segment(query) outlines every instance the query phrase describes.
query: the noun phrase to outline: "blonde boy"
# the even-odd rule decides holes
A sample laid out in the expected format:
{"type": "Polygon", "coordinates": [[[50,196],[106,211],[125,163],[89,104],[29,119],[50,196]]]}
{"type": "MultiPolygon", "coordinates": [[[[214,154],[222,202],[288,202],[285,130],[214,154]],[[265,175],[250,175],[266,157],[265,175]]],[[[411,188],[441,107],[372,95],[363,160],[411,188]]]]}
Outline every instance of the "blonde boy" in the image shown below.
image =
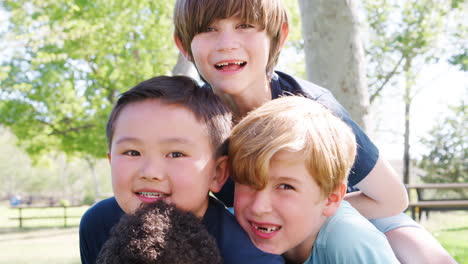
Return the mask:
{"type": "Polygon", "coordinates": [[[267,103],[250,113],[235,127],[229,140],[229,161],[230,173],[236,183],[234,203],[236,218],[257,247],[266,252],[283,255],[291,263],[398,263],[384,235],[362,216],[343,199],[347,186],[347,176],[354,162],[356,147],[354,135],[347,125],[322,106],[302,97],[284,97],[267,103]]]}

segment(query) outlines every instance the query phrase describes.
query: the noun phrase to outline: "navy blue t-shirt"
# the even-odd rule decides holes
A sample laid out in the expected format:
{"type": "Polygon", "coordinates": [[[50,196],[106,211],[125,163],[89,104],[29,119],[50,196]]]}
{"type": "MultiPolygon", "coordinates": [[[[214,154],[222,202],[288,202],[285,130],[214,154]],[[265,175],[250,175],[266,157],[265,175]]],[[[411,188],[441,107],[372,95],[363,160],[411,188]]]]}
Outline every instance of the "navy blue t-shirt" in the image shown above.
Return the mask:
{"type": "MultiPolygon", "coordinates": [[[[219,250],[225,264],[251,263],[263,263],[268,264],[273,263],[284,263],[283,257],[266,253],[258,249],[250,240],[248,236],[237,222],[232,214],[226,209],[222,203],[211,197],[210,198],[208,208],[202,220],[208,231],[216,240],[219,250]]],[[[114,197],[112,197],[99,202],[87,210],[81,219],[79,232],[81,260],[83,264],[88,264],[95,263],[100,250],[109,237],[111,228],[120,220],[121,216],[125,214],[118,205],[114,197]]]]}
{"type": "MultiPolygon", "coordinates": [[[[372,142],[358,124],[353,121],[348,113],[334,97],[330,91],[312,83],[292,76],[279,71],[275,71],[270,83],[272,99],[276,99],[281,96],[302,95],[323,105],[336,115],[342,119],[347,125],[351,127],[355,135],[358,147],[355,162],[348,177],[348,190],[349,190],[367,176],[377,162],[379,155],[378,149],[372,142]]],[[[229,178],[222,190],[218,193],[214,195],[221,200],[227,207],[233,207],[234,182],[229,178]]],[[[209,87],[207,84],[203,87],[209,87]]]]}
{"type": "Polygon", "coordinates": [[[110,235],[110,231],[113,226],[118,223],[120,219],[125,213],[119,206],[114,197],[112,197],[98,202],[87,210],[81,219],[79,230],[80,250],[81,260],[82,264],[91,264],[95,263],[103,244],[107,241],[110,235]]]}

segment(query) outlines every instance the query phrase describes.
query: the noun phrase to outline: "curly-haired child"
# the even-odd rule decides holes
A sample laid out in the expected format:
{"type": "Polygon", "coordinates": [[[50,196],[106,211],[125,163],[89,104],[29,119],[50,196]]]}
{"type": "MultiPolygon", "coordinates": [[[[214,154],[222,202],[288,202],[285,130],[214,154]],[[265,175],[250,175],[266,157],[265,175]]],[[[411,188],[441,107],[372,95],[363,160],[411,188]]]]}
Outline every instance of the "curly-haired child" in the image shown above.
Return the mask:
{"type": "Polygon", "coordinates": [[[116,226],[112,229],[110,239],[104,244],[96,263],[108,264],[119,263],[172,263],[176,264],[189,263],[195,264],[214,263],[212,264],[222,263],[222,259],[220,255],[215,241],[202,224],[200,219],[190,212],[184,211],[162,201],[160,201],[150,204],[144,204],[133,214],[124,215],[116,226]]]}

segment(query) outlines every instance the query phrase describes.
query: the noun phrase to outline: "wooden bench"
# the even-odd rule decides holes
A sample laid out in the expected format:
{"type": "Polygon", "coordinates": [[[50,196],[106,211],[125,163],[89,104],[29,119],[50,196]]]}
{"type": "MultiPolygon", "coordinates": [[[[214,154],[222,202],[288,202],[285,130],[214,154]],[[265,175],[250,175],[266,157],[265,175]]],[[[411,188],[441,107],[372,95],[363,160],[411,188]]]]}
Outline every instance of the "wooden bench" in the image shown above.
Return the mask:
{"type": "Polygon", "coordinates": [[[427,195],[427,190],[431,189],[434,190],[460,190],[458,191],[466,190],[465,194],[468,194],[468,183],[432,183],[428,184],[415,184],[407,185],[406,187],[408,191],[412,190],[416,190],[417,196],[417,201],[410,201],[408,209],[411,210],[412,218],[419,221],[421,218],[422,213],[425,213],[427,218],[430,211],[461,210],[468,210],[468,197],[461,195],[458,198],[451,196],[447,198],[425,197],[425,192],[427,195]]]}

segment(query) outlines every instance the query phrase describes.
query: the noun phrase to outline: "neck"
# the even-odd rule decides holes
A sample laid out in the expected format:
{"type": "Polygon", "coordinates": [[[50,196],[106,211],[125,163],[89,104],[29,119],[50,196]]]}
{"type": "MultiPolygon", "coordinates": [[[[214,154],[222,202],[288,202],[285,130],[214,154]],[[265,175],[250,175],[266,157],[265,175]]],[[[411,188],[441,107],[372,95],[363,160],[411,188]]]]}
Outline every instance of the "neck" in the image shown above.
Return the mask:
{"type": "Polygon", "coordinates": [[[233,115],[233,119],[234,123],[238,123],[241,119],[251,111],[259,107],[266,102],[270,101],[272,98],[271,94],[270,85],[268,81],[262,89],[254,89],[248,90],[241,94],[218,94],[218,95],[229,109],[230,109],[233,115]],[[251,93],[254,91],[256,93],[251,93]]]}
{"type": "Polygon", "coordinates": [[[303,243],[297,247],[291,249],[287,251],[282,256],[286,259],[286,263],[293,264],[301,264],[305,262],[312,252],[312,249],[314,245],[315,240],[315,236],[313,240],[314,241],[309,241],[312,243],[303,243]]]}
{"type": "Polygon", "coordinates": [[[304,263],[311,254],[312,252],[313,246],[317,237],[318,233],[314,233],[316,234],[311,234],[307,239],[295,247],[285,252],[282,256],[286,259],[286,263],[291,264],[300,264],[304,263]]]}

